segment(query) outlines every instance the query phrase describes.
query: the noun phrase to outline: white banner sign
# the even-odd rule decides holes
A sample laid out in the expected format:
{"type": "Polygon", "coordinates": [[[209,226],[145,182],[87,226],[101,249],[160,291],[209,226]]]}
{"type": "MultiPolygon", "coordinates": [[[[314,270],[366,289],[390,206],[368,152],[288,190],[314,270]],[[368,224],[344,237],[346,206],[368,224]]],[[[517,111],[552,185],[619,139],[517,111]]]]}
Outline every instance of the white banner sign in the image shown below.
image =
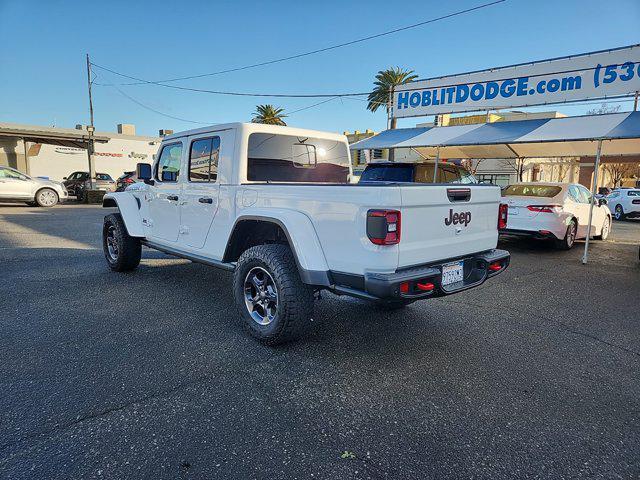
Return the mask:
{"type": "Polygon", "coordinates": [[[421,80],[397,87],[394,96],[393,116],[397,118],[461,112],[479,111],[577,101],[627,95],[631,95],[640,90],[640,44],[616,49],[480,71],[457,75],[421,80]]]}

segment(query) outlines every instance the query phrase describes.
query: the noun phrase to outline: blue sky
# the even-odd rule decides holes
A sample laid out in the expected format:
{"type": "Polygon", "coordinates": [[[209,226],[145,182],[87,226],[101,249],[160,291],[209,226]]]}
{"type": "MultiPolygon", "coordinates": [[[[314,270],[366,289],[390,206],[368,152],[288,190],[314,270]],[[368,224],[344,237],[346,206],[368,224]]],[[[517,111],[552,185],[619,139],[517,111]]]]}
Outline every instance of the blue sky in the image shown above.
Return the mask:
{"type": "MultiPolygon", "coordinates": [[[[121,1],[99,2],[0,0],[0,121],[68,127],[88,122],[85,61],[87,51],[94,62],[137,77],[155,80],[214,71],[299,53],[414,23],[480,4],[485,0],[435,1],[422,0],[349,2],[317,1],[242,2],[238,1],[167,2],[121,1]]],[[[275,65],[179,83],[186,86],[224,90],[299,93],[327,93],[370,90],[375,72],[394,65],[410,68],[424,78],[640,43],[640,0],[510,0],[479,11],[363,43],[275,65]]],[[[248,121],[257,103],[275,103],[290,111],[319,102],[312,99],[261,99],[214,96],[145,85],[120,87],[127,95],[156,110],[174,116],[206,123],[248,121]]],[[[185,130],[199,125],[163,117],[139,106],[112,87],[94,87],[96,129],[114,131],[116,123],[135,123],[139,134],[156,134],[159,128],[185,130]]],[[[288,117],[289,125],[335,131],[385,128],[385,112],[368,112],[363,101],[334,100],[288,117]]],[[[557,106],[558,111],[577,115],[594,106],[557,106]]],[[[97,82],[121,82],[126,80],[98,70],[97,82]]],[[[405,119],[398,126],[411,126],[421,119],[405,119]]]]}

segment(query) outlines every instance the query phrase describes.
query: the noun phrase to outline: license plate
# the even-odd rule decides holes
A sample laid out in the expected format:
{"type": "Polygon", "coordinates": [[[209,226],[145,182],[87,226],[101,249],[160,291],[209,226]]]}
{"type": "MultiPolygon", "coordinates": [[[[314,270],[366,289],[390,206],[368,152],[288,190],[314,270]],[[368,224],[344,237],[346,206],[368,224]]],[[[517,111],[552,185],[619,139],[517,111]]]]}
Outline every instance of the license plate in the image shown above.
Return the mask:
{"type": "Polygon", "coordinates": [[[441,282],[443,286],[458,282],[463,281],[463,261],[455,262],[443,265],[442,270],[442,280],[441,282]]]}
{"type": "Polygon", "coordinates": [[[511,215],[518,215],[519,211],[519,208],[517,207],[508,207],[508,214],[511,215]]]}

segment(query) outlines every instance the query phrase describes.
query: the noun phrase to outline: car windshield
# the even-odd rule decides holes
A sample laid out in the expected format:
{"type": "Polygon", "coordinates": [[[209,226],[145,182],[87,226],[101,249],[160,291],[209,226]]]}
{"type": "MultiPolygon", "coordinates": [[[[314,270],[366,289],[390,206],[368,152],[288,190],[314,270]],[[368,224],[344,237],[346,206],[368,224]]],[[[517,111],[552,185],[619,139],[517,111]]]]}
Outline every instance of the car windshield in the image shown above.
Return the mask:
{"type": "Polygon", "coordinates": [[[95,175],[98,180],[108,181],[112,181],[112,179],[110,175],[102,173],[99,173],[95,175]]]}
{"type": "Polygon", "coordinates": [[[374,181],[393,182],[413,182],[413,166],[405,164],[392,165],[388,164],[368,164],[360,177],[360,182],[374,181]]]}
{"type": "Polygon", "coordinates": [[[502,193],[503,196],[518,196],[541,197],[551,198],[561,193],[562,187],[558,186],[542,185],[510,185],[502,193]]]}

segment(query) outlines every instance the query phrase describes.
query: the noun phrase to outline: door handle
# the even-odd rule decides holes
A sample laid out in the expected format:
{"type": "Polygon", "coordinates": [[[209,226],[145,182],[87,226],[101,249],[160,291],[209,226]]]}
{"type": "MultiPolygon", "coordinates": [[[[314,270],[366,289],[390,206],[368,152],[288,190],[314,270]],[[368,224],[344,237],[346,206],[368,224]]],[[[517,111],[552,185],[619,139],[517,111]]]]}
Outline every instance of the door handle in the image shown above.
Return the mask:
{"type": "Polygon", "coordinates": [[[208,204],[213,204],[213,199],[209,197],[203,197],[198,199],[199,203],[208,204]]]}
{"type": "Polygon", "coordinates": [[[165,198],[170,201],[178,201],[179,197],[176,195],[169,195],[165,198]]]}

